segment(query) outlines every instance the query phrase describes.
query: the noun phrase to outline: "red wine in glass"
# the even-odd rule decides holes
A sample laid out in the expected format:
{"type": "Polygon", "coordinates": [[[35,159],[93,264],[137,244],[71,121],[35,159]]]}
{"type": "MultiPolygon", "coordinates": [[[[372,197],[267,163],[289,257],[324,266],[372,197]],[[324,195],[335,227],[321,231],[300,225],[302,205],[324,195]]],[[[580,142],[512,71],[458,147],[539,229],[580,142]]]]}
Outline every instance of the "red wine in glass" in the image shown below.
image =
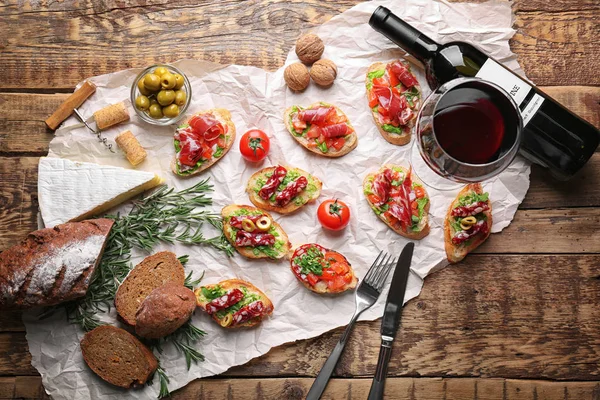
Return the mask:
{"type": "MultiPolygon", "coordinates": [[[[456,182],[479,182],[497,175],[511,163],[518,151],[522,125],[522,119],[516,104],[509,94],[495,84],[476,78],[460,78],[442,85],[425,100],[417,121],[417,145],[424,162],[436,173],[446,179],[456,182]]],[[[429,179],[415,167],[418,174],[427,184],[429,179]]]]}

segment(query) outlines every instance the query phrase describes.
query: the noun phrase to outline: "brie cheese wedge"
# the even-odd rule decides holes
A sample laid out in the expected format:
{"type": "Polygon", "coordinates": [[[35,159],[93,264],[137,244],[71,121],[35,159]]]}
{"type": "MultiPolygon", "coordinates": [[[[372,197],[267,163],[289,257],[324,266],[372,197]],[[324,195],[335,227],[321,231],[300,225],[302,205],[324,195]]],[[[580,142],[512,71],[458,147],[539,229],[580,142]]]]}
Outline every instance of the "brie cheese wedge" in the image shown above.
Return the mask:
{"type": "Polygon", "coordinates": [[[76,162],[60,158],[42,157],[39,162],[38,173],[38,197],[40,210],[45,227],[52,227],[67,222],[83,220],[100,214],[137,195],[162,183],[163,179],[151,172],[140,171],[85,162],[76,162]]]}

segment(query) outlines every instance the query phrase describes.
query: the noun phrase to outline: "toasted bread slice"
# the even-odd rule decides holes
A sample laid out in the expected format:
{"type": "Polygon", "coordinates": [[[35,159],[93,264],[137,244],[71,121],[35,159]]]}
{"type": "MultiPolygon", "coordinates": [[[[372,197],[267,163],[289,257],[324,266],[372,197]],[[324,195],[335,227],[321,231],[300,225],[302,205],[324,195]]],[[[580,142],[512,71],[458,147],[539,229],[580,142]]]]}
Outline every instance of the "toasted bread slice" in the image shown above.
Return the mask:
{"type": "Polygon", "coordinates": [[[218,283],[201,287],[195,290],[196,300],[196,305],[206,311],[206,305],[211,301],[202,296],[202,288],[214,289],[218,285],[225,293],[236,288],[242,290],[242,287],[246,289],[247,293],[255,295],[255,301],[260,300],[264,306],[264,312],[261,316],[253,318],[245,322],[238,324],[232,323],[231,318],[227,315],[232,315],[231,312],[220,317],[218,312],[211,315],[212,318],[221,326],[225,328],[232,328],[251,327],[258,324],[267,316],[272,315],[274,308],[273,304],[271,301],[262,291],[252,284],[246,281],[238,279],[229,279],[218,283]]]}
{"type": "Polygon", "coordinates": [[[136,326],[136,313],[148,295],[155,289],[167,283],[175,283],[180,286],[184,286],[185,276],[185,272],[183,267],[173,252],[163,251],[147,257],[140,263],[133,268],[119,287],[115,296],[115,306],[118,313],[124,322],[132,326],[136,326]]]}
{"type": "Polygon", "coordinates": [[[283,229],[272,217],[269,213],[252,206],[246,205],[230,205],[223,208],[221,214],[223,218],[223,231],[227,239],[236,249],[241,255],[250,259],[271,259],[276,260],[288,257],[291,246],[287,235],[283,229]],[[272,222],[271,228],[268,232],[274,234],[276,238],[276,242],[274,246],[268,246],[270,253],[268,254],[258,248],[249,246],[239,247],[235,245],[236,239],[235,235],[237,231],[229,222],[230,217],[236,215],[236,213],[241,215],[248,214],[258,214],[266,215],[272,222]]]}
{"type": "MultiPolygon", "coordinates": [[[[358,282],[358,280],[350,263],[342,254],[333,250],[325,248],[315,243],[302,245],[295,249],[290,261],[291,270],[299,281],[308,289],[319,294],[338,294],[355,288],[358,282]],[[328,283],[336,284],[335,280],[326,281],[322,279],[317,275],[313,273],[313,278],[319,281],[311,283],[307,274],[302,273],[302,268],[297,262],[304,257],[311,257],[310,252],[307,256],[307,252],[312,248],[317,248],[323,257],[329,256],[334,252],[334,260],[329,260],[329,265],[333,266],[334,263],[341,263],[347,267],[348,271],[343,274],[351,279],[342,286],[337,287],[328,283]],[[339,259],[336,262],[335,258],[339,259]]],[[[323,268],[324,271],[330,268],[323,268]]]]}
{"type": "MultiPolygon", "coordinates": [[[[363,182],[363,190],[366,196],[367,201],[373,210],[384,223],[397,233],[410,239],[419,240],[427,236],[430,231],[428,214],[430,207],[430,202],[428,201],[423,210],[423,216],[414,230],[408,227],[409,231],[403,230],[399,225],[394,228],[392,221],[387,218],[384,213],[379,211],[377,207],[369,200],[369,196],[366,194],[371,192],[371,184],[376,175],[388,168],[405,174],[409,171],[402,166],[390,164],[385,164],[378,171],[367,175],[363,182]]],[[[413,185],[416,184],[421,185],[425,194],[425,198],[430,199],[423,184],[415,174],[411,174],[413,185]]]]}
{"type": "MultiPolygon", "coordinates": [[[[412,110],[414,113],[413,117],[408,122],[405,126],[407,128],[402,129],[402,133],[389,132],[385,130],[383,125],[379,120],[377,111],[371,110],[375,123],[380,133],[387,142],[396,145],[405,145],[410,142],[412,129],[416,122],[417,116],[421,103],[420,95],[414,99],[412,110]]],[[[371,80],[368,76],[369,73],[376,71],[385,70],[387,65],[386,63],[378,62],[372,64],[367,71],[365,83],[367,88],[367,96],[369,92],[369,85],[371,84],[371,80]]],[[[421,94],[420,86],[416,85],[416,90],[421,94]]]]}
{"type": "Polygon", "coordinates": [[[274,201],[265,200],[258,195],[260,189],[268,179],[267,175],[272,174],[276,167],[267,167],[256,172],[250,178],[246,190],[248,193],[250,201],[256,206],[264,210],[277,212],[281,214],[288,214],[293,212],[310,202],[314,202],[320,195],[322,187],[322,182],[317,178],[305,171],[294,167],[286,167],[289,176],[292,174],[306,177],[308,181],[308,186],[297,196],[290,201],[287,205],[282,207],[277,205],[274,201]]]}
{"type": "Polygon", "coordinates": [[[100,377],[107,382],[119,387],[128,388],[139,385],[143,385],[158,367],[158,361],[151,351],[135,337],[125,330],[108,325],[102,325],[85,334],[80,344],[84,360],[89,367],[100,377]]]}
{"type": "Polygon", "coordinates": [[[346,117],[346,123],[351,127],[353,131],[350,135],[345,136],[345,145],[339,150],[330,147],[327,152],[323,152],[317,147],[313,147],[309,146],[309,140],[304,136],[296,134],[290,120],[293,113],[294,106],[287,108],[284,113],[284,122],[288,131],[295,140],[306,149],[316,154],[331,158],[340,157],[348,153],[357,147],[358,139],[356,132],[352,126],[349,119],[343,111],[337,107],[331,104],[320,102],[316,102],[307,107],[306,109],[322,106],[331,106],[335,108],[338,115],[346,117]]]}
{"type": "Polygon", "coordinates": [[[236,134],[236,129],[231,117],[231,113],[226,109],[217,108],[219,109],[211,109],[197,113],[194,115],[211,114],[224,125],[228,127],[227,132],[225,135],[225,146],[220,157],[213,157],[209,160],[201,163],[199,167],[188,171],[181,171],[177,159],[177,153],[175,156],[171,164],[172,171],[179,176],[186,176],[184,177],[195,175],[209,168],[223,158],[233,145],[236,134]]]}
{"type": "Polygon", "coordinates": [[[445,248],[448,260],[452,263],[460,262],[465,256],[483,243],[490,235],[493,222],[492,218],[491,203],[488,198],[487,202],[490,209],[482,212],[485,216],[488,229],[486,234],[479,233],[463,244],[458,245],[452,244],[452,238],[456,232],[452,226],[451,219],[455,219],[451,215],[452,210],[458,206],[460,198],[473,192],[477,194],[483,194],[482,184],[476,183],[467,185],[460,191],[455,199],[449,207],[444,222],[444,238],[445,248]]]}

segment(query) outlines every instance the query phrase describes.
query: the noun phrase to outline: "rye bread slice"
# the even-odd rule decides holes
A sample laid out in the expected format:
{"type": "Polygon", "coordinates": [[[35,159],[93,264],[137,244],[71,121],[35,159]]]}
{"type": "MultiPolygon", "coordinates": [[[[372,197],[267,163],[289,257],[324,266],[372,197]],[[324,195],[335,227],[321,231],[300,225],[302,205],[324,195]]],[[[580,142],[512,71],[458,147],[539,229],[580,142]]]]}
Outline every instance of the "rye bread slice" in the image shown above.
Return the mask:
{"type": "Polygon", "coordinates": [[[93,371],[104,380],[114,385],[128,389],[134,385],[143,385],[159,366],[157,360],[151,351],[135,337],[125,330],[108,325],[104,325],[86,333],[80,344],[84,360],[93,371]]]}
{"type": "Polygon", "coordinates": [[[183,267],[173,252],[163,251],[147,257],[140,263],[133,268],[118,289],[115,298],[115,306],[118,313],[122,320],[131,326],[135,326],[136,322],[136,314],[142,303],[151,292],[158,287],[170,282],[183,286],[185,279],[185,272],[183,267]]]}
{"type": "Polygon", "coordinates": [[[143,302],[136,315],[136,324],[135,328],[136,334],[144,338],[155,339],[166,336],[174,332],[186,322],[187,322],[196,308],[196,299],[193,291],[183,286],[173,283],[168,283],[153,290],[146,298],[143,302]]]}

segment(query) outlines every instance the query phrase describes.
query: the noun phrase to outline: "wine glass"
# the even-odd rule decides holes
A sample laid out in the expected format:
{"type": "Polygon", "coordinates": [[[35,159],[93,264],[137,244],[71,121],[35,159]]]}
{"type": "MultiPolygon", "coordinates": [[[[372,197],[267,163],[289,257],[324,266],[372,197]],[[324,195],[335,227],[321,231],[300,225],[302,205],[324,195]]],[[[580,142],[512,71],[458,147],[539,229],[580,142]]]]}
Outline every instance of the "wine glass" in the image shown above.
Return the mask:
{"type": "Polygon", "coordinates": [[[498,175],[512,162],[518,152],[523,123],[519,108],[510,94],[496,84],[477,78],[459,78],[448,82],[439,87],[425,100],[417,118],[416,129],[416,139],[410,154],[413,170],[425,184],[439,190],[453,190],[465,183],[480,182],[498,175]]]}

